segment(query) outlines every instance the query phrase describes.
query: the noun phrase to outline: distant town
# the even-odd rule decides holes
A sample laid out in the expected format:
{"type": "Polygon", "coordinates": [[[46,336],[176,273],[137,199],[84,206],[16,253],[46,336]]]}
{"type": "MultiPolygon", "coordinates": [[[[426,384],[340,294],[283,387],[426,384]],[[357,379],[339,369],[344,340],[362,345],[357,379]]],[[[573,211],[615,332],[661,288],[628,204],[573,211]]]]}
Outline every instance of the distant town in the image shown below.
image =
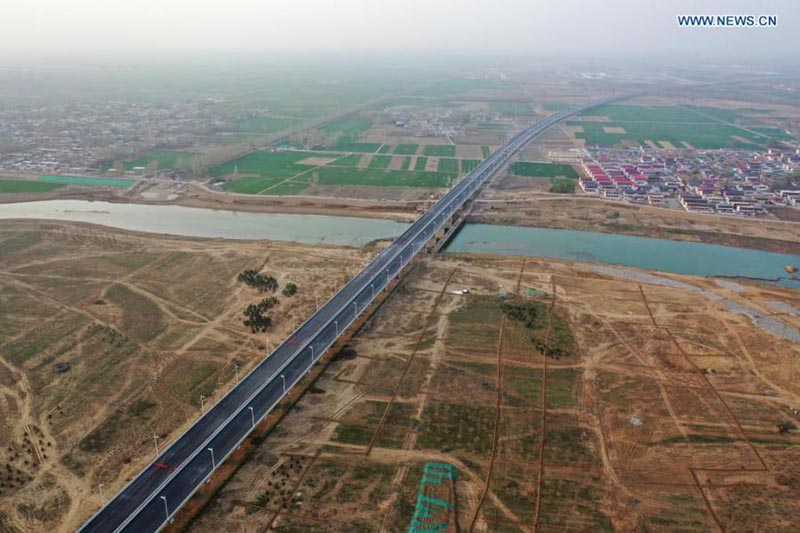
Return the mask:
{"type": "Polygon", "coordinates": [[[223,133],[236,118],[236,113],[213,99],[196,101],[182,100],[159,104],[116,102],[80,102],[34,107],[0,107],[0,171],[81,174],[106,173],[114,161],[132,159],[138,154],[145,153],[157,146],[163,149],[192,146],[208,139],[211,134],[223,133]]]}

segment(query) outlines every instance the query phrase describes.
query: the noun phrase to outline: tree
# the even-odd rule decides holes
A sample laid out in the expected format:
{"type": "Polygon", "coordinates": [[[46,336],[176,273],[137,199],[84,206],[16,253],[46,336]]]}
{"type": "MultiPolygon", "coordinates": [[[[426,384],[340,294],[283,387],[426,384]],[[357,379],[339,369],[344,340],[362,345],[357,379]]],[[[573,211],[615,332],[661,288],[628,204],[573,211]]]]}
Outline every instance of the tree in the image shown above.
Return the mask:
{"type": "Polygon", "coordinates": [[[247,269],[239,274],[238,279],[240,281],[251,287],[255,288],[261,292],[269,291],[274,292],[277,290],[279,285],[276,279],[272,276],[261,273],[254,269],[247,269]]]}
{"type": "Polygon", "coordinates": [[[275,296],[271,296],[262,299],[258,304],[256,304],[257,308],[262,312],[266,311],[272,308],[280,302],[275,296]]]}
{"type": "Polygon", "coordinates": [[[272,323],[272,319],[268,316],[263,314],[261,307],[257,304],[250,303],[245,309],[243,313],[246,317],[243,322],[245,326],[250,327],[252,332],[256,333],[260,331],[265,331],[271,327],[272,323]]]}
{"type": "Polygon", "coordinates": [[[290,297],[296,294],[298,290],[298,288],[296,284],[291,282],[288,282],[284,287],[283,291],[282,289],[282,294],[287,297],[290,297]]]}
{"type": "Polygon", "coordinates": [[[149,177],[153,177],[157,175],[158,169],[158,161],[154,159],[148,163],[145,175],[149,177]]]}
{"type": "Polygon", "coordinates": [[[552,178],[549,192],[553,193],[557,193],[570,194],[575,192],[575,180],[567,178],[552,178]]]}

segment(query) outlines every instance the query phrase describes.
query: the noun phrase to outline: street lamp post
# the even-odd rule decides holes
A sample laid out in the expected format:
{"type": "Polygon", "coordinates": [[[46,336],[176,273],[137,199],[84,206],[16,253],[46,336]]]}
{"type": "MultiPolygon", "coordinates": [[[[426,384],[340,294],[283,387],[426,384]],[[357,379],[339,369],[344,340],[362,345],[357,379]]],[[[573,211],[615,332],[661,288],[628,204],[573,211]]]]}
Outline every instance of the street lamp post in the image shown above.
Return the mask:
{"type": "Polygon", "coordinates": [[[334,321],[336,336],[337,337],[339,336],[338,321],[339,320],[334,320],[334,321]]]}
{"type": "Polygon", "coordinates": [[[153,435],[155,451],[155,455],[156,459],[158,459],[159,453],[158,442],[159,436],[154,433],[153,435]]]}
{"type": "Polygon", "coordinates": [[[239,372],[240,366],[239,364],[235,364],[234,367],[235,368],[236,382],[239,383],[239,372]]]}
{"type": "Polygon", "coordinates": [[[204,414],[204,401],[206,398],[206,396],[201,394],[200,397],[201,410],[201,414],[204,414]]]}
{"type": "Polygon", "coordinates": [[[283,386],[283,392],[285,395],[287,390],[286,388],[286,384],[285,377],[282,373],[280,376],[282,380],[283,386]]]}
{"type": "Polygon", "coordinates": [[[166,519],[169,520],[169,514],[167,501],[166,496],[162,495],[159,497],[163,500],[164,504],[166,519]]]}
{"type": "Polygon", "coordinates": [[[216,466],[214,452],[213,448],[209,447],[207,449],[210,453],[211,454],[212,466],[212,470],[216,468],[216,466]]]}
{"type": "Polygon", "coordinates": [[[357,316],[358,312],[357,307],[357,302],[354,301],[353,303],[354,307],[354,321],[357,316]]]}
{"type": "Polygon", "coordinates": [[[375,294],[375,290],[374,283],[372,283],[370,284],[372,297],[374,300],[375,294]]]}
{"type": "Polygon", "coordinates": [[[248,406],[248,408],[251,414],[251,419],[253,429],[255,427],[255,423],[254,410],[252,406],[248,406]]]}
{"type": "Polygon", "coordinates": [[[99,482],[98,487],[101,498],[101,500],[104,504],[105,503],[104,490],[103,492],[104,484],[99,482]]]}
{"type": "Polygon", "coordinates": [[[311,361],[313,365],[314,359],[314,349],[313,345],[309,345],[309,347],[311,354],[311,361]]]}

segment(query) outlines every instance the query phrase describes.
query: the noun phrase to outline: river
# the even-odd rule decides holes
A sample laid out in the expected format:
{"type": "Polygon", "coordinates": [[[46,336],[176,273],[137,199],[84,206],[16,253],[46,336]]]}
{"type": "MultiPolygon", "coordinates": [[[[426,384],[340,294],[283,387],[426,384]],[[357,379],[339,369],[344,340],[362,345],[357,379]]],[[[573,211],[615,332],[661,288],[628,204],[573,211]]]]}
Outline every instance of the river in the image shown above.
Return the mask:
{"type": "Polygon", "coordinates": [[[787,276],[785,265],[800,265],[800,256],[718,245],[596,232],[480,224],[468,224],[457,234],[447,248],[447,252],[475,252],[492,254],[558,258],[575,261],[587,261],[607,264],[630,266],[644,269],[704,276],[744,276],[762,278],[775,278],[787,276]]]}
{"type": "MultiPolygon", "coordinates": [[[[707,244],[594,232],[477,224],[467,224],[446,248],[446,252],[471,252],[553,258],[637,267],[644,269],[705,276],[745,276],[763,278],[785,277],[785,265],[800,265],[800,256],[707,244]]],[[[371,241],[401,233],[409,224],[387,220],[335,216],[242,212],[164,205],[127,204],[73,200],[52,200],[46,201],[0,204],[0,219],[19,218],[78,221],[137,231],[184,236],[214,238],[282,240],[312,244],[323,243],[335,245],[362,246],[371,241]]]]}
{"type": "Polygon", "coordinates": [[[374,240],[401,233],[409,224],[389,220],[336,216],[244,212],[166,205],[132,204],[77,200],[51,200],[5,204],[0,204],[0,219],[14,218],[60,220],[91,223],[128,230],[192,237],[291,241],[312,244],[324,243],[333,245],[362,246],[374,240]]]}

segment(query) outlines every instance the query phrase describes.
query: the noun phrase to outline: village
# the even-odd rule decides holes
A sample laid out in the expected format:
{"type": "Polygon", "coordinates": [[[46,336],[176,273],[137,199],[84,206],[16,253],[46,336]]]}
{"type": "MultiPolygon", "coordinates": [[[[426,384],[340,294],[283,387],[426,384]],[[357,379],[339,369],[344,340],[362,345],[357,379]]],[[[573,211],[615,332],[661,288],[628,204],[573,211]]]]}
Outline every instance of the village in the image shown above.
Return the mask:
{"type": "Polygon", "coordinates": [[[740,150],[724,150],[670,151],[653,149],[645,146],[619,149],[594,146],[587,148],[587,155],[579,164],[581,175],[578,184],[583,192],[611,200],[683,209],[689,212],[741,216],[754,216],[764,214],[769,206],[783,206],[800,208],[800,189],[797,185],[797,174],[800,169],[800,149],[790,150],[772,148],[763,152],[740,150]]]}
{"type": "Polygon", "coordinates": [[[119,159],[131,159],[156,147],[166,150],[193,146],[228,128],[237,114],[219,101],[205,100],[176,100],[162,103],[100,102],[74,102],[55,105],[27,106],[0,108],[0,171],[11,172],[65,174],[102,174],[108,170],[102,166],[119,159]]]}

